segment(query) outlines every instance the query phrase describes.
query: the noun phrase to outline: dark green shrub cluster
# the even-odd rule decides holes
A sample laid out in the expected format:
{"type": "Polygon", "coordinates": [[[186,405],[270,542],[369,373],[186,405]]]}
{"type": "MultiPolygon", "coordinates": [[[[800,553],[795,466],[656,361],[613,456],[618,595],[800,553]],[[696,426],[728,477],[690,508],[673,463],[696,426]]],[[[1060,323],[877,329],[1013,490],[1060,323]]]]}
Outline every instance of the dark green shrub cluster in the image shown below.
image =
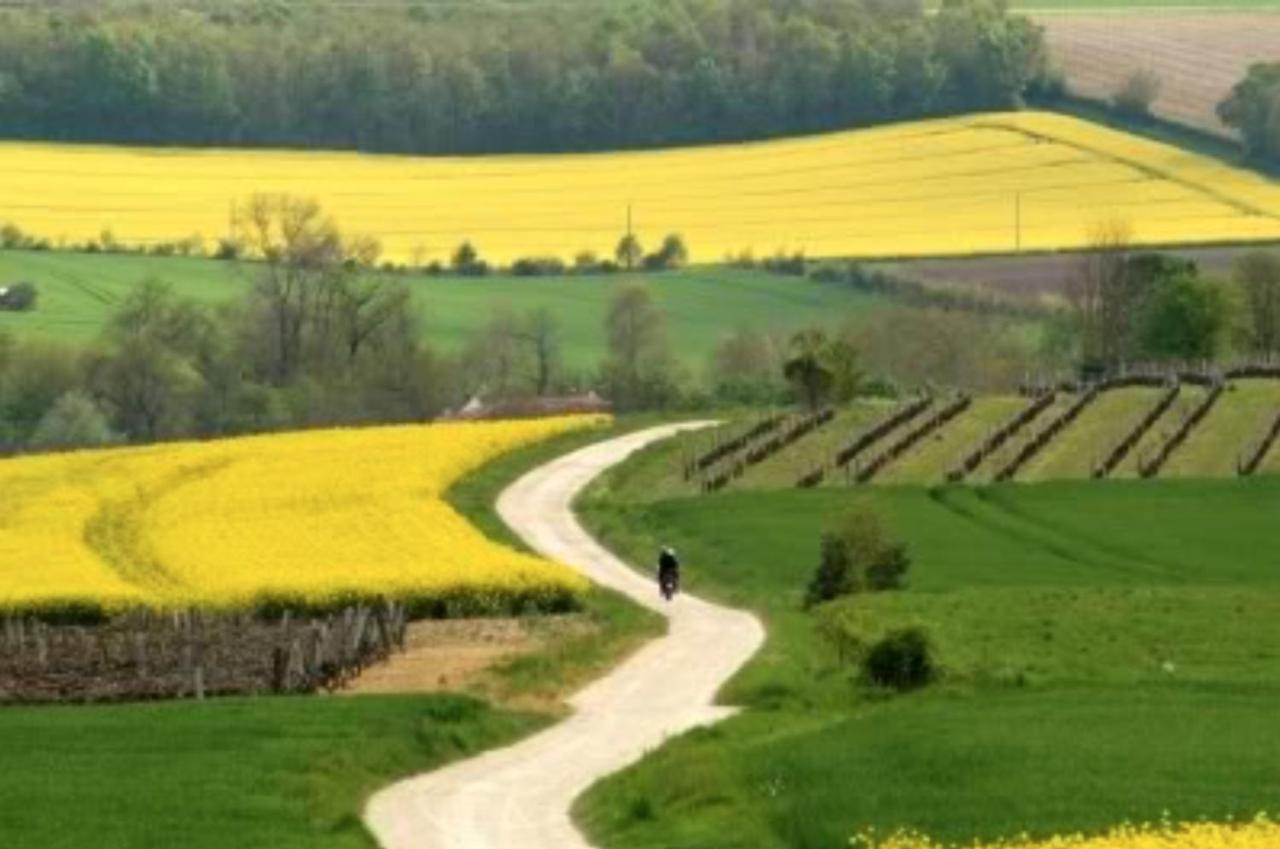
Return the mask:
{"type": "Polygon", "coordinates": [[[33,283],[22,281],[6,287],[0,286],[0,310],[15,312],[21,312],[33,310],[36,306],[38,295],[37,290],[33,283]]]}
{"type": "Polygon", "coordinates": [[[910,565],[910,558],[905,546],[890,539],[884,524],[878,514],[866,508],[859,507],[846,514],[821,537],[820,562],[806,593],[806,605],[811,606],[861,592],[874,592],[902,588],[910,565]]]}
{"type": "Polygon", "coordinates": [[[862,661],[863,674],[869,683],[902,692],[920,688],[929,683],[937,673],[931,643],[925,630],[916,626],[891,631],[869,647],[862,661]]]}

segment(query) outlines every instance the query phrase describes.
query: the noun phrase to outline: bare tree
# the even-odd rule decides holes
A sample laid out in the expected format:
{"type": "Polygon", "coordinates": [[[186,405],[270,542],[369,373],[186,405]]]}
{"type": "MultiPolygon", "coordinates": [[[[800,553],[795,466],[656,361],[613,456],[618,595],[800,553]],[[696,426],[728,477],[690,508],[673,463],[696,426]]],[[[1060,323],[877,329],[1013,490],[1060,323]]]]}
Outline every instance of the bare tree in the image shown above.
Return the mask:
{"type": "Polygon", "coordinates": [[[1120,364],[1131,351],[1137,309],[1140,299],[1128,270],[1129,251],[1132,240],[1132,227],[1122,220],[1110,220],[1093,226],[1089,233],[1089,248],[1081,257],[1074,275],[1067,281],[1066,294],[1076,320],[1081,339],[1082,357],[1087,367],[1110,369],[1120,364]]]}
{"type": "Polygon", "coordinates": [[[675,393],[674,367],[667,337],[665,316],[654,301],[649,289],[641,284],[629,284],[615,291],[606,316],[605,328],[609,352],[602,369],[603,382],[610,397],[621,410],[663,406],[675,393]]]}
{"type": "Polygon", "coordinates": [[[275,383],[287,383],[306,365],[319,372],[350,370],[365,348],[381,331],[410,310],[408,291],[373,270],[381,250],[377,241],[367,238],[344,239],[336,223],[312,200],[282,195],[255,195],[237,221],[240,239],[249,253],[262,261],[255,269],[253,300],[258,322],[259,338],[253,341],[264,353],[264,371],[275,383]]]}
{"type": "Polygon", "coordinates": [[[549,394],[562,368],[561,353],[560,326],[553,312],[547,306],[530,309],[521,323],[521,338],[529,357],[533,390],[540,397],[549,394]]]}
{"type": "Polygon", "coordinates": [[[1253,354],[1269,357],[1280,352],[1280,253],[1256,251],[1240,256],[1235,265],[1234,275],[1243,295],[1242,328],[1245,345],[1253,354]]]}

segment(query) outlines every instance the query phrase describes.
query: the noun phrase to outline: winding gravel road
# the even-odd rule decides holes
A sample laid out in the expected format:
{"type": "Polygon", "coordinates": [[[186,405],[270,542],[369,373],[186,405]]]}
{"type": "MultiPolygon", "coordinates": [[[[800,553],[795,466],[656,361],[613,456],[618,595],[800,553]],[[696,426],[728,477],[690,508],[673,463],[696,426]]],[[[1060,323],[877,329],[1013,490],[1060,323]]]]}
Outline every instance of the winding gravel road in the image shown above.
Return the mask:
{"type": "Polygon", "coordinates": [[[547,557],[572,565],[596,581],[670,617],[670,631],[570,700],[575,712],[565,721],[525,741],[397,784],[371,798],[364,819],[384,849],[585,849],[589,845],[572,823],[569,813],[572,802],[594,782],[634,762],[672,735],[725,718],[733,710],[712,704],[719,687],[762,645],[765,631],[755,617],[683,595],[670,604],[660,601],[653,580],[639,575],[594,541],[576,520],[571,508],[574,498],[593,478],[644,446],[703,423],[657,427],[589,446],[529,473],[506,490],[497,502],[500,515],[529,545],[547,557]]]}

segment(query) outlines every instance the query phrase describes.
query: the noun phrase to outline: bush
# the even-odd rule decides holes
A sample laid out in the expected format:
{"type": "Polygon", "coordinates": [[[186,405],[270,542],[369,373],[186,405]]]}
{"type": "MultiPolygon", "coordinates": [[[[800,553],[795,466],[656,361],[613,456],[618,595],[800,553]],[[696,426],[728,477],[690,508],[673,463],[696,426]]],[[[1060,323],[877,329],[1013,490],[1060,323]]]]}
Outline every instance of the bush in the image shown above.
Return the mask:
{"type": "Polygon", "coordinates": [[[238,240],[224,238],[219,240],[213,255],[215,260],[230,261],[238,259],[241,255],[243,251],[243,246],[238,240]]]}
{"type": "Polygon", "coordinates": [[[28,282],[19,282],[10,286],[0,288],[0,310],[20,312],[33,310],[36,306],[38,295],[36,287],[28,282]]]}
{"type": "Polygon", "coordinates": [[[557,257],[526,257],[517,259],[511,266],[511,273],[516,276],[554,276],[563,275],[566,271],[565,263],[557,257]]]}
{"type": "Polygon", "coordinates": [[[803,251],[788,255],[782,251],[774,256],[763,260],[761,264],[763,268],[771,273],[794,276],[804,276],[807,271],[807,261],[803,251]]]}
{"type": "Polygon", "coordinates": [[[1153,71],[1141,69],[1130,74],[1115,93],[1112,100],[1113,108],[1118,112],[1129,117],[1146,118],[1151,117],[1151,108],[1158,97],[1161,89],[1161,80],[1153,71]]]}
{"type": "Polygon", "coordinates": [[[920,688],[927,684],[935,677],[936,671],[931,643],[926,632],[917,626],[891,631],[870,647],[863,660],[863,673],[870,683],[902,692],[920,688]]]}
{"type": "Polygon", "coordinates": [[[647,270],[661,271],[678,269],[688,263],[688,251],[683,239],[679,234],[670,234],[664,240],[659,250],[644,257],[642,266],[647,270]]]}
{"type": "Polygon", "coordinates": [[[490,271],[488,263],[480,258],[479,252],[470,241],[464,241],[456,250],[452,257],[452,267],[455,272],[464,276],[486,276],[490,271]]]}
{"type": "Polygon", "coordinates": [[[911,560],[904,546],[891,541],[879,515],[867,508],[856,508],[845,515],[834,527],[823,534],[820,545],[820,563],[806,592],[806,606],[811,606],[856,593],[881,591],[902,588],[911,560]]]}

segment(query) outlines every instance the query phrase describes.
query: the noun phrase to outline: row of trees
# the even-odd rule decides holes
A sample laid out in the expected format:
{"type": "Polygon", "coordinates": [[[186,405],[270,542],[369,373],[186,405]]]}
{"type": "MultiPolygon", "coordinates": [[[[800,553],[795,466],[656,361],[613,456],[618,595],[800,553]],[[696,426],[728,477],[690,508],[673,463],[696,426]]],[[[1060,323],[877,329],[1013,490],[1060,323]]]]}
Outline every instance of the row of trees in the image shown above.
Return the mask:
{"type": "Polygon", "coordinates": [[[671,0],[661,3],[499,4],[401,4],[205,3],[44,4],[0,10],[0,125],[10,137],[114,142],[313,146],[424,153],[598,149],[746,138],[867,124],[920,115],[1012,106],[1044,71],[1042,33],[1025,18],[1007,13],[1003,0],[945,0],[938,14],[923,14],[920,0],[671,0]]]}
{"type": "Polygon", "coordinates": [[[1082,255],[1076,274],[1068,281],[1067,292],[1080,360],[1086,373],[1108,373],[1127,363],[1154,362],[1189,362],[1213,360],[1229,348],[1247,356],[1271,359],[1280,355],[1280,254],[1257,251],[1241,255],[1229,281],[1205,279],[1194,262],[1161,254],[1134,252],[1130,247],[1130,232],[1125,224],[1112,222],[1095,230],[1091,252],[1082,255]]]}

